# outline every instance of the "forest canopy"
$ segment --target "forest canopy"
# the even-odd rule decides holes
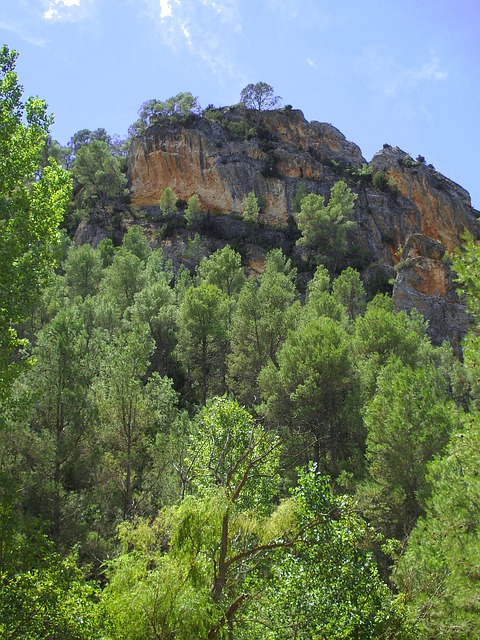
[[[420,313],[396,311],[389,293],[371,289],[362,272],[349,262],[348,239],[357,193],[344,180],[338,180],[326,198],[302,188],[297,199],[298,226],[285,232],[284,248],[268,246],[261,270],[248,269],[241,243],[210,236],[216,225],[197,197],[181,203],[171,186],[162,193],[159,217],[152,222],[129,202],[124,145],[103,130],[77,132],[66,150],[47,137],[50,121],[43,101],[23,98],[15,69],[16,53],[1,49],[0,138],[0,339],[1,422],[0,427],[0,636],[8,638],[163,640],[338,638],[347,639],[473,638],[479,635],[478,392],[479,247],[470,236],[452,263],[472,318],[472,329],[464,341],[464,361],[457,360],[450,345],[433,346]],[[197,117],[198,104],[191,94],[180,94],[172,101],[144,103],[143,127],[156,118]],[[235,223],[261,237],[261,201],[252,191]],[[110,235],[83,243],[72,241],[77,227],[85,218],[109,220]],[[180,230],[186,239],[181,260],[167,258],[164,240]],[[272,103],[256,102],[251,108],[272,108]]]

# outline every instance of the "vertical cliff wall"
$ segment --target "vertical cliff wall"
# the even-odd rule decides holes
[[[401,259],[404,266],[410,260],[409,271],[404,270],[394,291],[394,298],[401,309],[420,304],[415,292],[421,294],[423,310],[436,300],[459,306],[454,294],[451,274],[446,272],[441,259],[432,260],[430,254],[422,257],[422,251],[431,250],[431,243],[417,241],[422,236],[433,241],[444,250],[453,251],[461,242],[461,236],[466,230],[477,235],[477,213],[472,207],[468,192],[424,163],[415,161],[400,149],[387,145],[367,163],[357,145],[348,141],[342,133],[329,124],[306,121],[301,111],[288,108],[259,114],[237,108],[208,111],[204,117],[193,116],[183,123],[171,119],[151,125],[143,135],[133,139],[129,157],[129,180],[133,203],[139,206],[157,205],[164,188],[171,187],[180,199],[187,200],[193,194],[198,194],[203,210],[218,214],[241,212],[248,192],[254,191],[262,205],[261,218],[267,225],[282,226],[295,215],[293,203],[299,185],[303,182],[309,191],[327,196],[336,180],[344,179],[358,195],[355,210],[358,227],[352,242],[370,254],[371,261],[382,265],[389,274]],[[402,250],[413,235],[417,238],[414,260],[410,252],[402,256]],[[433,314],[429,319],[434,335],[446,333]],[[442,288],[427,284],[429,279],[437,283],[443,279]],[[375,178],[375,174],[384,174],[383,182]],[[406,286],[407,271],[411,275]],[[422,278],[412,275],[415,270]]]

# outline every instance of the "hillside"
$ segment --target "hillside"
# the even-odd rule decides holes
[[[461,244],[461,236],[466,231],[477,235],[477,212],[473,208],[467,191],[438,172],[422,158],[415,160],[399,148],[387,144],[367,163],[358,147],[330,124],[306,121],[301,111],[290,108],[259,112],[241,107],[210,108],[201,116],[192,114],[183,118],[158,118],[144,132],[133,139],[128,156],[128,182],[132,202],[157,227],[164,223],[159,206],[160,195],[169,186],[182,204],[196,193],[203,211],[209,213],[208,223],[198,229],[203,237],[216,248],[227,242],[233,244],[241,242],[245,261],[255,270],[260,270],[265,253],[258,245],[278,246],[305,262],[292,240],[298,232],[296,223],[299,207],[295,199],[301,189],[328,198],[332,185],[343,179],[357,196],[354,213],[357,228],[348,235],[349,249],[347,258],[339,267],[352,266],[361,270],[367,289],[384,288],[394,280],[393,296],[397,309],[419,309],[429,322],[429,334],[437,344],[446,339],[457,345],[468,325],[463,310],[455,294],[445,251],[451,252]],[[237,220],[250,191],[256,195],[260,204],[260,232],[248,233]],[[98,242],[105,232],[82,226],[76,240]],[[170,236],[166,249],[174,258],[184,255],[185,246],[172,239],[172,233],[166,232]],[[169,222],[169,228],[183,226]]]

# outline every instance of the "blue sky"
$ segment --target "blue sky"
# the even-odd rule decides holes
[[[473,206],[480,209],[480,37],[480,2],[474,0],[131,0],[1,0],[0,29],[1,41],[20,53],[17,69],[26,94],[44,97],[56,118],[52,133],[64,145],[78,129],[105,127],[109,133],[125,136],[142,103],[152,98],[164,100],[185,90],[195,94],[204,108],[209,104],[221,106],[237,103],[243,86],[260,81],[270,83],[285,103],[302,110],[307,119],[331,123],[359,146],[367,160],[388,141],[415,156],[421,154],[441,172],[471,192]]]

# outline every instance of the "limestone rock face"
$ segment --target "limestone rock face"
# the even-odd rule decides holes
[[[398,207],[393,206],[392,214],[396,208],[401,215],[404,226],[402,235],[407,239],[409,233],[419,233],[443,243],[447,250],[451,251],[459,245],[460,237],[465,230],[476,233],[476,212],[472,209],[470,197],[467,191],[460,186],[422,162],[415,162],[404,152],[397,147],[386,146],[383,150],[375,154],[370,164],[372,171],[383,171],[395,185],[399,193],[397,197]]]
[[[359,167],[365,162],[358,147],[349,141],[333,126],[316,122],[308,123],[299,110],[281,110],[260,114],[254,122],[262,137],[249,140],[237,139],[217,122],[212,121],[205,117],[195,119],[187,125],[166,122],[149,127],[145,135],[134,140],[129,159],[129,177],[133,203],[139,206],[158,204],[162,192],[169,185],[179,198],[187,201],[192,194],[197,194],[204,209],[214,213],[242,212],[247,193],[254,191],[263,204],[263,219],[272,224],[285,224],[292,211],[292,203],[299,181],[313,181],[315,189],[328,195],[330,187],[336,180],[332,165],[336,162]],[[227,122],[238,123],[240,116],[232,109],[226,111]]]
[[[445,248],[443,244],[422,234],[413,234],[408,240],[401,255],[401,261],[397,266],[398,273],[393,290],[393,298],[396,309],[410,311],[414,308],[420,311],[429,324],[428,331],[433,343],[439,344],[446,339],[450,341],[458,351],[461,338],[467,331],[469,327],[469,321],[465,307],[460,301],[455,291],[453,275],[447,262],[444,261],[445,253]]]
[[[294,198],[300,183],[304,182],[308,191],[328,198],[332,185],[344,179],[358,196],[355,205],[357,229],[350,238],[352,250],[360,250],[390,278],[399,259],[404,264],[398,275],[394,296],[398,308],[409,309],[415,306],[429,319],[432,335],[437,341],[446,338],[453,340],[465,330],[464,310],[455,298],[452,280],[439,255],[446,250],[451,251],[461,243],[461,235],[467,230],[477,236],[477,212],[472,208],[469,193],[422,161],[415,161],[399,148],[386,145],[367,164],[357,145],[348,141],[342,133],[329,124],[307,121],[301,111],[288,108],[260,113],[232,107],[216,111],[216,118],[193,116],[184,124],[170,120],[151,125],[143,135],[133,140],[129,157],[129,181],[133,203],[140,206],[157,205],[164,189],[169,185],[182,201],[197,193],[204,210],[217,214],[242,212],[247,194],[253,190],[261,205],[261,220],[268,225],[282,227],[295,217]]]

